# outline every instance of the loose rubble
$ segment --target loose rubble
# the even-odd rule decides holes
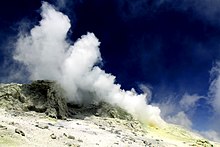
[[[25,136],[25,133],[21,130],[16,128],[15,131],[15,133],[19,134],[23,136]]]

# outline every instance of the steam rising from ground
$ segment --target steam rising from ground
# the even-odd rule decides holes
[[[30,73],[30,80],[45,79],[54,80],[58,81],[65,90],[69,101],[81,104],[87,104],[96,101],[105,101],[119,106],[123,108],[140,120],[156,125],[165,123],[160,116],[160,109],[155,106],[147,105],[146,96],[147,98],[147,93],[141,94],[137,94],[134,89],[127,91],[123,90],[119,84],[115,84],[115,76],[106,73],[96,65],[102,61],[99,49],[99,45],[100,43],[93,33],[88,33],[79,39],[72,45],[66,41],[66,37],[67,33],[70,28],[70,21],[67,16],[57,11],[50,5],[44,2],[42,6],[42,10],[41,14],[42,18],[39,25],[34,27],[30,32],[30,34],[25,33],[21,33],[16,45],[16,50],[14,54],[14,59],[26,65],[27,68]]]

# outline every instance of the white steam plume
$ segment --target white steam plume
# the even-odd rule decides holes
[[[147,105],[146,98],[147,94],[137,94],[133,88],[131,91],[122,90],[120,85],[115,83],[115,76],[107,73],[95,65],[101,61],[101,55],[99,49],[99,42],[93,33],[89,33],[83,36],[74,43],[74,45],[69,44],[66,40],[66,36],[70,26],[70,21],[67,16],[57,11],[50,5],[44,2],[42,6],[42,10],[41,14],[42,18],[39,25],[34,27],[29,34],[21,33],[16,45],[16,49],[14,55],[14,59],[19,61],[27,66],[27,68],[30,73],[30,80],[44,79],[55,80],[60,83],[65,90],[69,101],[71,101],[82,104],[86,104],[95,101],[105,101],[120,106],[137,118],[144,122],[156,125],[161,125],[165,123],[160,116],[160,109],[155,106]]]

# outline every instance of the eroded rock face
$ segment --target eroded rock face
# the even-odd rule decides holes
[[[68,104],[68,107],[69,115],[73,117],[84,116],[89,116],[94,115],[99,117],[103,117],[116,118],[126,120],[133,120],[133,119],[132,115],[128,113],[124,110],[121,108],[117,106],[114,106],[108,103],[104,102],[98,102],[100,103],[85,105],[87,106],[83,106]]]
[[[118,106],[113,106],[107,103],[103,102],[101,102],[100,104],[99,102],[98,108],[96,114],[97,116],[101,116],[113,118],[117,118],[125,120],[133,120],[133,119],[132,115],[127,112]]]
[[[16,110],[33,111],[45,113],[49,116],[51,117],[63,119],[67,116],[67,104],[64,96],[63,95],[63,91],[61,87],[59,85],[52,81],[38,80],[39,81],[35,81],[30,84],[1,84],[0,87],[0,106],[5,108],[8,109]]]
[[[7,109],[20,110],[24,110],[25,108],[24,109],[25,105],[24,107],[25,99],[26,99],[24,95],[23,95],[21,91],[22,91],[21,88],[22,90],[22,85],[20,84],[1,84],[0,87],[0,106],[5,108]]]
[[[83,105],[71,104],[67,104],[63,89],[55,82],[46,80],[38,80],[33,82],[30,84],[0,84],[0,106],[10,110],[34,111],[42,113],[46,113],[50,117],[63,119],[68,116],[71,117],[84,117],[93,115],[101,117],[105,117],[116,118],[127,120],[132,120],[133,118],[129,113],[117,106],[113,106],[107,103],[103,102],[96,103],[92,104]]]
[[[57,84],[55,82],[49,81],[35,81],[31,84],[23,85],[23,93],[29,97],[29,104],[28,108],[29,110],[33,110],[39,112],[45,112],[48,116],[56,118],[60,118],[62,119],[66,117],[67,115],[67,105],[65,97],[64,97],[62,88]]]

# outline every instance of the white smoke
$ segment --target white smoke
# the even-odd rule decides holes
[[[180,101],[177,103],[174,101],[172,100],[175,98],[171,97],[167,98],[168,99],[163,102],[157,103],[153,103],[153,105],[158,106],[162,112],[161,115],[164,120],[169,123],[180,125],[190,130],[192,130],[193,123],[187,113],[189,110],[192,112],[194,111],[193,106],[194,108],[195,104],[202,96],[198,96],[197,94],[191,95],[190,95],[187,93],[185,93],[182,97]]]
[[[217,61],[216,66],[213,67],[210,74],[211,74],[211,82],[212,80],[209,90],[210,90],[209,94],[212,99],[212,102],[211,103],[215,111],[219,116],[220,114],[220,62],[218,62]]]
[[[196,102],[200,100],[200,99],[204,99],[207,97],[201,96],[200,96],[197,94],[189,95],[191,94],[185,93],[179,103],[180,105],[183,109],[183,110],[187,111],[195,107]]]
[[[34,80],[37,79],[50,79],[57,80],[61,75],[60,67],[65,59],[66,54],[65,52],[68,48],[69,44],[65,40],[66,34],[70,27],[70,21],[67,16],[66,16],[61,13],[56,11],[50,6],[46,2],[42,6],[42,11],[41,15],[43,19],[40,21],[40,25],[33,28],[30,32],[30,34],[25,34],[21,32],[20,36],[17,42],[15,56],[14,54],[14,59],[23,62],[27,67],[31,74],[30,78]]]
[[[155,106],[148,105],[146,99],[148,93],[141,94],[137,94],[133,88],[131,91],[126,91],[122,89],[120,84],[115,84],[115,76],[106,73],[96,65],[102,61],[99,49],[99,45],[100,43],[93,33],[88,33],[79,39],[72,45],[66,41],[66,37],[67,33],[70,28],[70,21],[67,16],[60,12],[56,11],[54,7],[45,2],[42,5],[42,11],[41,13],[42,19],[39,24],[32,29],[29,34],[25,33],[21,33],[16,45],[16,49],[14,55],[14,59],[26,65],[27,68],[30,73],[30,79],[32,80],[45,79],[54,80],[60,83],[65,90],[69,101],[82,104],[87,104],[96,101],[105,101],[121,107],[126,110],[134,116],[144,122],[157,125],[161,125],[165,123],[160,116],[160,109]]]
[[[177,115],[172,116],[168,116],[166,119],[166,121],[171,123],[176,124],[183,126],[188,129],[191,129],[192,127],[192,123],[190,119],[189,119],[187,115],[184,111],[181,111],[176,114]]]
[[[199,132],[199,133],[208,138],[211,140],[213,140],[217,142],[220,142],[220,135],[217,131],[211,130],[207,130],[209,131],[203,131]]]

